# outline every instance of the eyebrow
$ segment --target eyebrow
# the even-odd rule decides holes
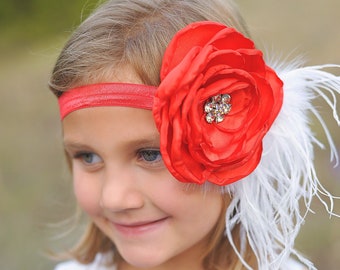
[[[85,144],[78,142],[74,141],[74,142],[71,140],[66,140],[68,141],[64,141],[63,146],[64,144],[64,149],[71,150],[77,150],[87,148],[92,148],[86,144]]]
[[[157,134],[153,134],[149,136],[146,135],[145,137],[134,139],[122,141],[121,144],[122,147],[130,148],[130,147],[134,148],[153,147],[157,147],[157,149],[160,145],[160,136]],[[71,139],[73,138],[64,140],[63,145],[64,145],[64,149],[69,150],[77,150],[90,149],[94,148],[90,145],[82,142],[77,139]]]

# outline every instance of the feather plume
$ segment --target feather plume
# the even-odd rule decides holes
[[[263,141],[263,155],[260,163],[254,172],[242,180],[225,187],[225,191],[230,193],[233,199],[227,211],[226,220],[226,233],[236,252],[247,269],[252,269],[243,259],[244,247],[247,240],[256,256],[258,263],[258,268],[262,270],[285,269],[285,264],[291,257],[295,257],[309,269],[316,269],[312,263],[295,250],[294,243],[306,215],[310,210],[312,198],[317,197],[324,205],[330,215],[338,216],[333,212],[333,199],[339,199],[330,194],[322,185],[318,178],[314,164],[314,146],[324,147],[311,130],[311,123],[312,117],[319,121],[326,135],[330,151],[330,159],[335,165],[339,165],[339,157],[334,143],[327,127],[317,108],[313,104],[314,99],[321,97],[331,109],[336,123],[340,126],[339,114],[337,110],[337,99],[336,95],[340,94],[340,78],[326,71],[329,68],[340,68],[340,65],[325,65],[305,67],[300,67],[298,61],[285,66],[281,64],[275,68],[279,76],[284,82],[284,99],[283,106],[278,117]],[[232,229],[237,224],[241,224],[243,239],[240,250],[237,249],[232,236]],[[307,208],[302,210],[299,205],[302,200]]]

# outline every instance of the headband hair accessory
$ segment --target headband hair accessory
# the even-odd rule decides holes
[[[324,70],[328,68],[340,68],[339,64],[303,67],[301,61],[284,64],[278,61],[266,65],[262,52],[255,48],[254,43],[236,30],[216,22],[205,21],[190,24],[175,35],[165,51],[160,74],[161,83],[158,87],[125,83],[112,83],[88,85],[68,90],[59,97],[60,114],[62,119],[74,110],[99,106],[125,106],[152,110],[155,122],[160,134],[160,149],[165,164],[174,177],[182,182],[209,185],[209,183],[221,186],[221,191],[232,193],[232,199],[226,213],[226,236],[246,268],[251,269],[243,258],[246,242],[250,245],[257,259],[259,269],[281,269],[283,263],[291,256],[295,256],[310,269],[316,269],[313,264],[294,249],[294,242],[310,206],[312,198],[316,196],[325,206],[330,215],[339,216],[333,212],[333,197],[320,183],[314,165],[314,145],[323,147],[310,129],[310,116],[314,117],[321,125],[326,135],[330,150],[330,160],[338,166],[339,158],[335,146],[326,125],[317,109],[312,103],[315,98],[322,97],[332,110],[334,119],[340,125],[336,102],[336,94],[340,94],[340,78]],[[241,245],[239,250],[234,242],[232,232],[236,224],[240,224]],[[306,213],[300,213],[300,199],[306,204]]]
[[[139,84],[119,83],[100,83],[98,84],[94,84],[77,87],[63,93],[58,100],[60,111],[60,118],[63,119],[70,113],[77,110],[85,108],[103,106],[118,106],[131,107],[151,110],[153,105],[153,100],[157,87]]]
[[[126,84],[99,84],[80,87],[63,93],[59,99],[61,119],[72,111],[83,108],[97,106],[120,106],[124,105],[146,109],[153,107],[153,113],[156,125],[160,133],[160,149],[165,164],[174,177],[181,182],[203,184],[207,182],[223,186],[243,178],[251,173],[260,162],[262,150],[262,140],[274,121],[281,107],[283,98],[282,83],[274,71],[265,64],[261,52],[256,49],[253,42],[234,29],[218,23],[206,22],[192,23],[176,34],[166,49],[161,68],[161,82],[155,94],[153,86],[148,94],[149,86]],[[153,105],[150,98],[154,96]]]

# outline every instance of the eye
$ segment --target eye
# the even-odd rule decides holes
[[[77,153],[75,156],[75,158],[81,160],[84,164],[89,165],[97,164],[102,162],[102,159],[96,154],[89,152],[86,152],[82,153]]]
[[[160,152],[159,150],[147,149],[143,149],[138,152],[139,159],[145,162],[150,163],[160,162],[162,161],[162,157]]]

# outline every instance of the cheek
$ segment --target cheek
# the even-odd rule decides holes
[[[209,228],[215,225],[220,217],[223,207],[223,202],[222,197],[220,194],[213,192],[208,192],[204,193],[204,191],[198,190],[196,191],[186,191],[184,195],[182,200],[181,200],[184,205],[182,208],[182,215],[187,218],[194,222],[197,226],[201,226]]]
[[[100,186],[96,180],[97,179],[92,179],[86,175],[74,173],[73,176],[73,181],[74,191],[77,201],[79,205],[85,212],[91,216],[99,215],[100,211],[99,203],[100,199]]]
[[[167,177],[163,177],[164,181],[157,181],[153,182],[153,187],[148,189],[154,191],[152,195],[157,205],[163,210],[168,213],[178,217],[184,221],[188,221],[188,223],[205,224],[209,226],[216,223],[224,207],[222,196],[219,191],[203,191],[202,188],[195,185],[190,185],[179,182],[168,173]]]

